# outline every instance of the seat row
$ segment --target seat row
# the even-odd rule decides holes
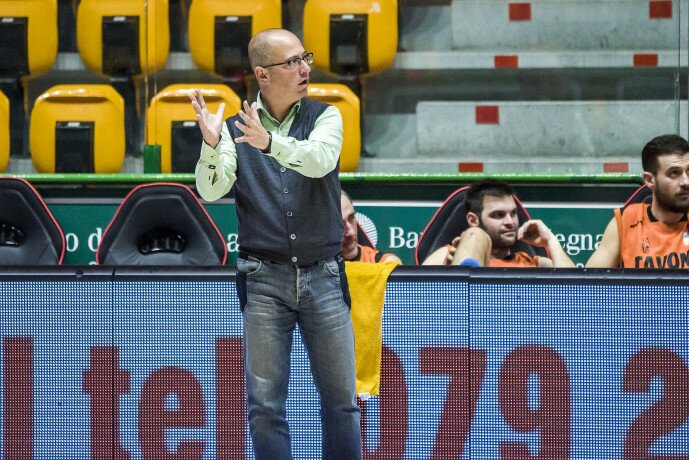
[[[32,162],[39,173],[119,173],[125,157],[125,114],[123,97],[110,85],[57,85],[38,97],[31,113],[29,141]],[[241,100],[233,90],[223,84],[175,84],[167,87],[153,97],[149,106],[146,122],[146,144],[161,145],[161,158],[158,170],[163,173],[186,173],[194,171],[202,139],[188,93],[195,90],[201,91],[211,111],[216,112],[220,103],[226,103],[225,118],[235,115],[241,108]],[[344,139],[340,163],[340,171],[354,171],[358,164],[361,146],[359,98],[346,86],[338,84],[311,84],[309,90],[309,96],[338,107],[343,117]],[[9,101],[0,93],[0,171],[5,170],[9,159]]]
[[[125,197],[104,231],[96,250],[96,263],[108,265],[223,265],[227,262],[228,247],[220,231],[193,191],[187,186],[177,183],[149,183],[136,186]],[[37,190],[26,180],[13,177],[0,177],[0,265],[59,265],[63,263],[66,249],[65,236],[59,224]],[[421,234],[415,249],[415,263],[420,264],[433,252],[449,244],[467,228],[466,185],[453,192],[436,211]],[[645,185],[641,185],[625,203],[625,207],[633,203],[651,203],[653,192]],[[517,241],[517,249],[530,255],[548,256],[549,250]],[[515,194],[516,213],[521,222],[530,220],[530,216]],[[358,226],[358,239],[361,244],[376,248],[362,227]]]
[[[462,51],[489,51],[514,53],[536,51],[599,51],[634,50],[646,55],[649,51],[672,50],[686,46],[686,29],[680,27],[680,18],[686,14],[686,4],[675,0],[599,0],[582,2],[554,0],[515,1],[511,0],[451,0],[452,49]],[[171,35],[182,34],[184,30],[172,30],[168,0],[80,0],[76,20],[77,47],[84,64],[91,70],[106,75],[152,73],[164,66],[170,51]],[[368,73],[385,69],[395,57],[397,46],[397,0],[360,0],[344,2],[336,0],[308,0],[304,7],[303,28],[305,46],[315,52],[315,67],[335,74]],[[263,29],[283,26],[281,0],[250,0],[239,2],[216,0],[192,0],[185,25],[173,24],[176,28],[188,30],[189,52],[195,64],[202,70],[222,76],[248,72],[246,45],[252,35]],[[57,0],[0,0],[0,42],[13,44],[0,52],[3,70],[36,75],[48,70],[56,60],[58,37]]]
[[[644,140],[663,132],[674,132],[677,125],[682,133],[687,130],[687,103],[683,101],[651,100],[647,101],[505,101],[466,102],[460,101],[424,101],[417,104],[416,113],[403,129],[409,135],[401,139],[389,139],[390,144],[413,141],[420,156],[433,159],[447,156],[449,150],[455,162],[523,162],[526,157],[541,171],[545,166],[538,162],[564,158],[584,162],[627,162],[626,170],[636,169],[636,163],[628,164]],[[125,124],[122,97],[109,85],[61,85],[52,88],[38,98],[31,114],[30,131],[30,152],[35,169],[41,173],[119,173],[125,159]],[[202,92],[211,111],[215,112],[222,101],[226,104],[225,117],[233,115],[240,109],[240,99],[229,87],[219,84],[180,84],[167,87],[152,98],[146,118],[146,144],[161,146],[161,163],[154,169],[164,173],[193,173],[202,140],[194,112],[189,102],[188,93],[196,88]],[[361,152],[360,102],[356,95],[346,86],[337,84],[311,84],[309,96],[338,107],[343,116],[344,138],[339,170],[349,172],[357,170]],[[9,160],[8,123],[8,101],[0,94],[0,171],[5,170]],[[369,124],[367,128],[398,132],[403,123],[396,119],[388,125]]]
[[[119,265],[225,265],[228,249],[220,232],[194,193],[186,185],[171,183],[150,183],[135,187],[125,198],[106,229],[98,247],[97,260],[98,264]],[[0,177],[0,265],[59,265],[63,264],[66,248],[65,236],[59,224],[37,190],[27,180],[11,177]]]
[[[76,20],[77,49],[82,60],[89,70],[109,77],[152,74],[165,66],[170,51],[170,34],[182,31],[170,31],[169,0],[80,0]],[[341,75],[372,73],[383,70],[393,62],[397,46],[397,0],[359,0],[344,2],[333,0],[309,0],[304,9],[304,44],[315,56],[314,65],[321,70]],[[237,1],[215,0],[193,0],[189,8],[187,25],[190,55],[199,69],[226,78],[251,72],[246,51],[249,39],[261,30],[282,27],[282,0],[257,0]],[[50,69],[56,60],[58,47],[58,33],[57,0],[0,0],[0,71],[7,76],[36,76]]]

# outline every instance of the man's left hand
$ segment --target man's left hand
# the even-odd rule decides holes
[[[534,220],[530,220],[525,223],[519,228],[517,236],[519,240],[536,247],[546,247],[551,239],[554,238],[554,234],[541,220],[535,219]]]
[[[267,130],[262,125],[258,114],[256,101],[250,105],[246,100],[243,103],[243,110],[239,110],[239,115],[243,122],[235,121],[236,127],[242,131],[244,135],[234,139],[235,143],[248,143],[252,146],[260,150],[264,150],[268,147],[270,140]]]

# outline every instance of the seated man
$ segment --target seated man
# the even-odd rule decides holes
[[[505,182],[489,179],[474,182],[466,192],[466,217],[469,228],[465,231],[450,244],[435,251],[424,260],[423,265],[450,265],[508,267],[574,267],[575,265],[567,255],[550,229],[541,220],[529,220],[520,227],[513,188]],[[533,256],[513,250],[518,239],[532,246],[547,247],[551,258]]]
[[[607,226],[602,239],[597,249],[587,262],[586,267],[625,268],[689,268],[689,224],[687,216],[689,212],[689,143],[678,135],[663,135],[653,139],[647,143],[642,152],[643,179],[653,194],[651,203],[635,203],[614,211],[614,216]]]
[[[342,220],[345,228],[342,240],[342,253],[345,260],[350,261],[358,261],[374,263],[379,262],[392,262],[403,263],[396,255],[388,253],[382,253],[371,247],[358,244],[358,224],[351,199],[347,193],[342,190],[341,197],[341,208]]]

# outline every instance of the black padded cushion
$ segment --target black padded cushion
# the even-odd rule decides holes
[[[227,256],[227,247],[223,238],[216,226],[200,202],[189,188],[183,184],[163,183],[154,183],[139,186],[132,190],[123,201],[103,235],[96,254],[96,263],[104,265],[181,265],[204,266],[225,264]]]
[[[454,191],[445,201],[436,212],[427,225],[420,238],[415,253],[415,264],[420,264],[432,253],[439,248],[451,243],[453,239],[469,227],[466,218],[467,212],[465,198],[469,187],[465,186]],[[524,252],[531,256],[538,256],[547,257],[549,253],[543,248],[535,247],[517,240],[514,250]],[[530,217],[518,198],[514,196],[517,207],[517,213],[520,224],[528,221]]]
[[[631,204],[640,203],[652,204],[653,193],[651,189],[645,185],[642,185],[631,195],[629,199],[625,202],[624,207],[626,207]]]
[[[375,247],[368,235],[361,226],[362,225],[357,224],[357,238],[358,244],[362,245],[363,246],[367,246],[375,249]]]
[[[0,265],[60,265],[64,259],[65,251],[65,237],[59,225],[43,200],[34,187],[23,179],[8,177],[0,177]]]

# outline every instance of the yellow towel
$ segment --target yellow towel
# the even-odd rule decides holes
[[[386,285],[389,274],[397,266],[397,262],[374,263],[356,262],[346,262],[345,266],[352,303],[351,314],[355,340],[357,393],[362,400],[379,395],[382,345],[382,315]]]

